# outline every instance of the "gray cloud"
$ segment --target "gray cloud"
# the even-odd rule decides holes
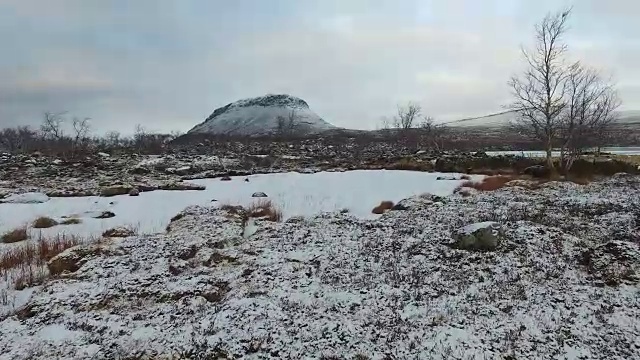
[[[240,98],[282,92],[302,97],[324,118],[340,127],[375,128],[380,118],[393,112],[397,102],[418,101],[431,116],[445,120],[499,111],[509,99],[506,79],[520,68],[519,45],[530,41],[532,25],[548,10],[558,9],[558,1],[525,1],[491,0],[480,3],[472,0],[431,1],[354,0],[300,1],[279,0],[266,2],[260,0],[167,2],[145,0],[97,2],[61,0],[54,6],[44,0],[0,0],[0,42],[7,45],[0,60],[0,125],[37,124],[43,111],[62,111],[92,118],[96,131],[119,130],[129,133],[138,122],[153,130],[187,130],[210,114],[215,108]],[[589,0],[576,5],[569,41],[573,56],[614,75],[626,108],[640,108],[640,47],[635,15],[640,9],[635,1],[607,1]]]

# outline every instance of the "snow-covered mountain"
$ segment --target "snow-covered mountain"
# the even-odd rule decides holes
[[[504,112],[478,117],[467,118],[446,123],[446,125],[454,127],[473,127],[496,128],[507,126],[510,122],[516,118],[516,115],[514,111],[508,111]],[[640,111],[631,111],[627,110],[625,111],[620,111],[619,114],[618,123],[621,125],[640,124]]]
[[[300,98],[284,94],[275,95],[272,94],[254,98],[240,100],[217,109],[202,123],[191,129],[188,133],[199,133],[237,135],[262,135],[278,132],[278,117],[286,119],[286,129],[291,130],[298,134],[311,134],[337,128],[331,124],[325,121],[310,109],[308,104]],[[294,128],[290,129],[288,119],[292,113],[295,114]]]

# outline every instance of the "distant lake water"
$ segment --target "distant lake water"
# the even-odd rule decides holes
[[[527,157],[545,157],[546,155],[545,151],[536,150],[530,151],[522,151],[514,150],[512,151],[487,151],[486,153],[491,156],[508,155],[520,156]],[[640,155],[640,147],[605,147],[600,150],[604,153],[609,153],[619,155]],[[553,151],[551,156],[560,156],[560,151]]]

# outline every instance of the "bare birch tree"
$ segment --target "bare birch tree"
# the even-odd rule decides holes
[[[406,105],[402,106],[398,105],[397,109],[397,113],[393,120],[393,124],[394,128],[401,130],[407,130],[412,128],[415,124],[422,111],[421,107],[418,105],[410,102]]]
[[[447,129],[445,125],[436,123],[432,117],[426,116],[423,120],[419,125],[422,134],[423,142],[427,146],[431,147],[437,151],[443,150],[443,145]]]
[[[607,132],[616,119],[615,110],[621,105],[613,84],[603,79],[601,75],[594,69],[588,68],[578,62],[571,66],[565,85],[566,101],[567,105],[562,118],[561,139],[562,143],[561,150],[561,159],[563,170],[568,171],[574,162],[586,148],[601,145],[599,141],[600,135]]]
[[[563,58],[568,48],[563,42],[563,36],[567,30],[567,21],[571,13],[571,9],[561,12],[547,15],[540,23],[535,26],[535,36],[536,44],[533,50],[522,49],[523,56],[527,63],[528,68],[521,75],[512,77],[509,82],[514,100],[508,107],[519,115],[512,125],[525,135],[540,141],[545,145],[547,165],[552,171],[555,169],[552,157],[552,152],[554,141],[561,125],[561,115],[565,106],[564,91],[564,83],[568,71]]]
[[[63,127],[64,119],[63,115],[65,114],[64,112],[60,113],[45,112],[43,122],[40,127],[43,137],[56,140],[61,139],[64,135]]]

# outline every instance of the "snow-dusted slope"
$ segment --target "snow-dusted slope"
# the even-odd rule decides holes
[[[202,133],[236,135],[257,135],[277,132],[278,126],[278,116],[288,119],[291,113],[295,113],[295,132],[307,134],[316,133],[335,128],[336,127],[325,121],[312,111],[304,100],[288,95],[268,95],[260,97],[241,100],[217,109],[202,123],[194,127],[188,133]]]
[[[514,111],[508,111],[507,112],[503,112],[479,117],[467,118],[450,122],[446,124],[455,127],[478,127],[497,128],[506,126],[517,117]],[[619,124],[624,125],[636,123],[640,123],[640,111],[620,111],[618,120]]]
[[[429,195],[403,200],[405,210],[391,211],[372,221],[337,212],[275,224],[256,219],[248,236],[240,214],[214,208],[191,206],[174,219],[167,233],[103,241],[96,245],[71,249],[51,262],[72,269],[30,290],[27,301],[13,314],[0,320],[0,359],[486,359],[639,359],[640,329],[638,217],[640,194],[630,190],[640,185],[639,178],[621,177],[585,186],[552,182],[535,191],[517,187],[491,192],[443,198]],[[479,228],[478,222],[499,222],[497,249],[480,252],[458,249],[451,244],[458,229]]]

